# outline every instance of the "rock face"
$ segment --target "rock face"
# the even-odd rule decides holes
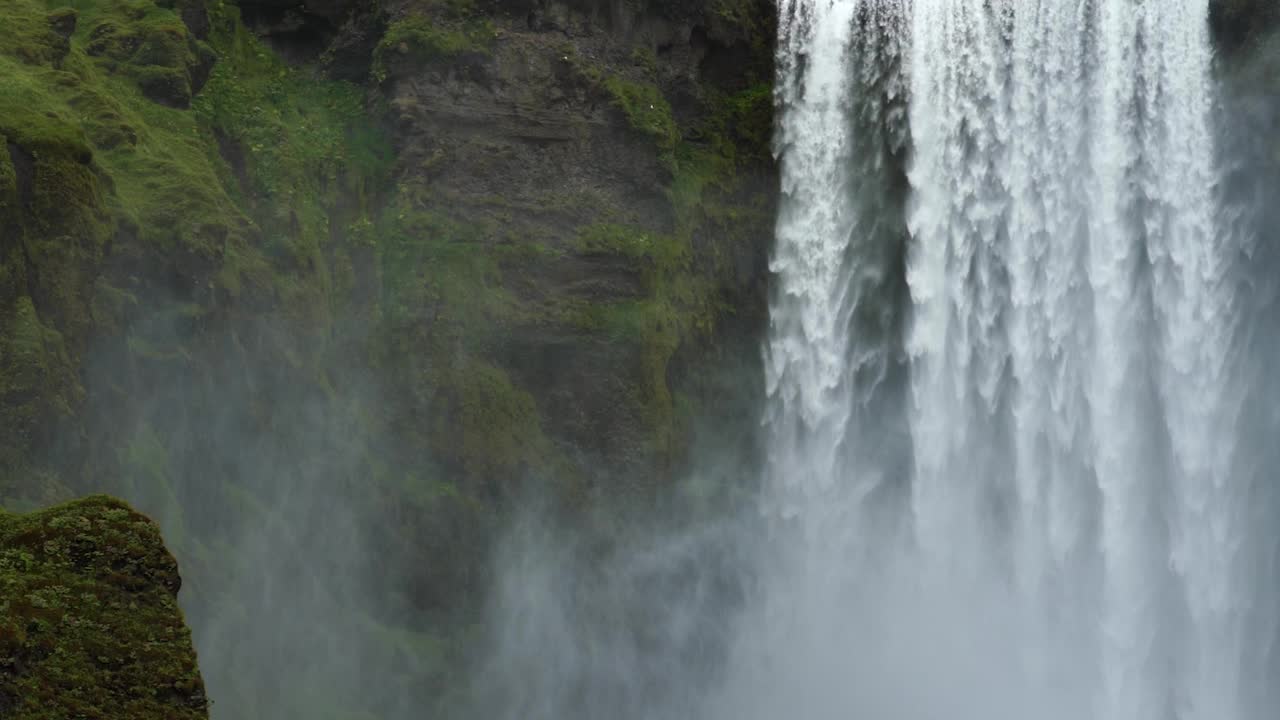
[[[515,477],[555,475],[572,493],[609,491],[589,479],[604,475],[659,486],[683,458],[680,427],[699,398],[688,384],[698,359],[756,332],[761,322],[775,180],[770,155],[772,6],[765,0],[713,0],[676,7],[659,4],[400,2],[294,6],[246,1],[244,16],[257,20],[288,11],[329,29],[304,39],[267,23],[268,38],[286,59],[319,42],[316,65],[334,77],[359,79],[366,89],[289,69],[246,31],[234,6],[125,4],[113,0],[54,14],[21,0],[0,32],[6,106],[0,114],[0,223],[7,229],[0,317],[6,422],[0,441],[27,494],[48,499],[59,488],[96,488],[75,478],[86,459],[110,460],[117,447],[174,421],[144,399],[170,381],[189,397],[191,374],[214,378],[238,363],[290,371],[272,382],[327,393],[335,357],[394,397],[387,411],[358,420],[381,444],[426,457],[478,499],[508,495]],[[185,404],[176,432],[192,431],[190,410],[223,395]],[[123,426],[107,417],[122,406],[139,408]],[[270,332],[243,332],[268,320]]]
[[[482,605],[493,530],[531,494],[572,523],[601,522],[670,494],[694,439],[726,434],[737,452],[754,424],[749,395],[710,367],[741,367],[740,387],[755,388],[776,180],[770,155],[773,7],[765,0],[708,0],[690,3],[488,2],[449,0],[308,3],[94,0],[53,12],[42,0],[13,0],[0,7],[0,503],[33,507],[96,491],[122,495],[160,523],[188,575],[184,600],[205,659],[204,673],[221,707],[234,718],[368,710],[369,700],[439,700],[455,682]],[[283,698],[243,668],[263,657],[346,643],[370,675],[282,665],[278,682],[315,690]],[[278,595],[260,590],[320,573],[352,584],[278,604]],[[357,601],[361,630],[319,624],[332,617],[353,617]],[[306,708],[281,705],[305,694]]]
[[[42,0],[0,2],[0,503],[32,507],[102,490],[124,496],[161,523],[188,576],[187,606],[205,655],[205,676],[231,718],[370,711],[369,701],[437,702],[454,689],[481,606],[494,527],[533,493],[569,523],[609,525],[621,512],[671,498],[694,442],[749,463],[767,274],[777,182],[771,157],[774,6],[770,0],[333,0],[301,4],[272,0],[84,0],[60,11]],[[259,658],[358,643],[354,669],[281,666],[271,681],[308,688],[309,707],[293,707],[242,669]],[[1254,42],[1270,0],[1219,0],[1213,18],[1224,49]],[[353,584],[274,605],[264,587],[308,581],[312,572]],[[19,703],[16,669],[35,667],[30,659],[1,666],[0,702]],[[698,495],[716,503],[741,479],[731,466]],[[359,632],[310,621],[355,614]],[[112,678],[132,678],[104,652]]]
[[[1219,47],[1226,55],[1231,56],[1271,33],[1280,25],[1280,7],[1268,0],[1211,0],[1211,24]]]
[[[546,433],[590,465],[608,467],[615,478],[663,475],[679,455],[673,362],[681,352],[715,341],[734,312],[741,328],[755,330],[761,319],[775,185],[766,147],[772,128],[770,5],[743,2],[736,17],[715,3],[691,3],[674,10],[630,4],[532,3],[490,11],[463,3],[401,3],[387,6],[389,31],[374,51],[373,72],[390,105],[403,172],[401,201],[467,226],[479,251],[495,260],[492,289],[519,311],[494,315],[503,328],[487,341],[486,358],[533,394]]]
[[[100,496],[24,516],[0,514],[0,716],[10,720],[62,720],[66,718],[129,718],[133,720],[193,720],[207,717],[207,703],[188,629],[175,599],[181,582],[175,561],[165,548],[156,525],[121,502]]]

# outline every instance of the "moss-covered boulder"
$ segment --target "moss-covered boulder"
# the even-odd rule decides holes
[[[120,502],[100,495],[25,516],[0,513],[0,716],[8,720],[63,720],[67,718],[128,718],[132,720],[184,720],[207,717],[207,702],[189,632],[175,598],[181,582],[176,562],[163,545],[157,525]]]

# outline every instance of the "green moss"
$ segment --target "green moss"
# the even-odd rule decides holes
[[[617,254],[636,260],[644,260],[648,275],[656,282],[658,277],[686,270],[689,257],[688,247],[671,236],[650,232],[638,227],[616,224],[598,224],[581,228],[575,242],[577,249],[583,252]]]
[[[523,312],[505,286],[501,265],[502,249],[486,243],[479,228],[458,222],[439,212],[417,209],[403,194],[399,203],[390,207],[378,226],[384,293],[384,328],[392,357],[411,358],[401,388],[417,396],[415,406],[428,408],[435,424],[430,435],[433,454],[460,472],[472,488],[519,479],[526,474],[543,474],[557,459],[543,432],[533,397],[512,383],[505,371],[485,358],[492,337],[519,319]]]
[[[768,39],[761,36],[768,34],[770,30],[769,23],[773,18],[773,13],[768,5],[757,0],[710,0],[709,8],[713,14],[734,25],[743,28],[751,39],[758,41]]]
[[[707,112],[703,120],[686,129],[661,130],[668,121],[656,119],[669,113],[669,106],[655,102],[653,118],[645,118],[641,112],[658,89],[615,91],[616,100],[636,126],[655,129],[651,134],[668,138],[660,143],[660,151],[667,152],[672,175],[666,191],[675,219],[674,233],[660,234],[632,225],[602,224],[581,228],[574,247],[580,252],[614,254],[636,262],[644,282],[645,298],[608,304],[570,304],[565,316],[577,327],[635,347],[637,385],[634,395],[648,430],[648,449],[661,467],[679,452],[680,430],[669,375],[672,360],[681,349],[707,343],[720,322],[733,311],[723,291],[734,283],[734,244],[758,243],[761,229],[770,225],[768,200],[741,194],[744,182],[771,161],[769,147],[772,131],[772,88],[762,83],[731,94],[709,92],[706,99]],[[605,82],[616,88],[626,87],[615,80]]]
[[[632,64],[639,68],[644,72],[645,76],[651,79],[656,79],[658,75],[658,60],[657,55],[652,46],[646,45],[637,46],[632,52],[631,57]]]
[[[417,65],[469,55],[487,56],[497,34],[491,22],[472,17],[469,3],[450,3],[443,15],[409,15],[390,24],[374,51],[372,74],[376,82],[386,81],[394,57],[399,56]]]
[[[64,286],[79,281],[75,266],[95,258],[111,229],[92,162],[93,154],[70,109],[59,98],[61,87],[56,84],[57,72],[44,68],[24,65],[0,53],[0,137],[5,138],[5,168],[8,201],[0,197],[0,210],[7,208],[11,223],[20,226],[18,233],[28,239],[27,250],[34,260],[61,269],[49,279],[65,285],[55,293],[62,302],[73,289]],[[19,178],[11,153],[22,155],[27,166],[24,178]],[[16,197],[20,180],[25,198]]]
[[[4,22],[0,24],[0,48],[4,48],[6,54],[24,64],[33,65],[47,65],[59,63],[68,53],[68,43],[65,37],[55,30],[65,27],[70,17],[65,9],[56,10],[50,14],[43,5],[20,3],[12,3],[5,8]]]
[[[395,50],[401,52],[400,46],[405,44],[408,52],[426,60],[459,55],[472,52],[487,53],[489,41],[493,40],[493,29],[488,26],[476,26],[460,30],[443,26],[437,21],[428,17],[413,15],[392,23],[378,45],[378,50],[384,52]]]
[[[771,225],[771,207],[763,187],[750,188],[750,183],[768,170],[772,161],[770,149],[773,124],[772,88],[761,83],[734,94],[711,94],[709,101],[710,114],[687,132],[688,139],[677,147],[674,173],[667,191],[676,219],[676,235],[691,243],[696,236],[703,238],[702,272],[713,276],[728,272],[727,259],[734,245],[758,241],[760,230]]]
[[[504,371],[488,363],[474,361],[450,371],[444,379],[444,411],[439,416],[435,435],[437,451],[441,457],[458,465],[471,481],[491,482],[518,481],[522,475],[544,469],[550,460],[550,447],[542,431],[537,410],[531,395],[515,386]]]
[[[709,101],[712,111],[708,119],[695,129],[691,139],[708,144],[717,153],[739,164],[769,162],[771,158],[771,144],[774,125],[774,102],[772,85],[768,83],[758,83],[736,93],[730,94],[713,93]]]
[[[639,74],[646,79],[636,80],[634,70],[627,73],[612,72],[610,68],[580,54],[573,43],[565,43],[557,51],[584,83],[604,93],[623,115],[632,129],[649,137],[657,143],[661,161],[670,166],[674,159],[673,152],[682,139],[682,132],[674,117],[670,104],[653,80],[657,76],[656,57],[651,49],[643,46],[636,48],[632,54],[632,65],[639,69]]]
[[[165,549],[155,525],[120,502],[96,496],[28,516],[0,515],[0,704],[12,720],[60,720],[71,717],[127,717],[142,720],[174,720],[207,718],[207,703],[189,633],[175,599],[180,582],[176,563]]]
[[[604,86],[611,96],[615,105],[623,112],[632,128],[654,138],[662,155],[669,156],[681,139],[680,130],[673,117],[671,106],[656,85],[648,82],[636,82],[614,74],[604,80]]]
[[[186,535],[181,508],[170,481],[172,470],[168,449],[162,437],[147,423],[143,422],[135,431],[121,454],[120,466],[127,485],[127,496],[165,528],[170,548],[179,554],[183,552]]]
[[[637,385],[634,400],[646,425],[648,450],[662,467],[669,460],[676,437],[674,406],[669,384],[668,369],[672,359],[683,343],[695,341],[713,328],[717,314],[723,310],[715,301],[713,279],[700,276],[691,265],[692,257],[687,237],[656,234],[637,227],[621,225],[594,225],[581,229],[576,244],[581,252],[614,254],[639,262],[646,293],[643,299],[601,304],[591,303],[572,305],[568,311],[568,319],[576,326],[635,348]]]
[[[77,377],[91,327],[96,327],[104,343],[149,369],[166,362],[174,372],[200,364],[189,345],[194,331],[226,313],[225,300],[273,303],[304,331],[323,337],[357,283],[351,253],[360,251],[345,240],[343,230],[370,216],[381,178],[389,172],[390,150],[359,89],[288,68],[241,27],[234,5],[214,4],[212,40],[222,57],[193,111],[155,102],[149,82],[168,83],[180,73],[193,92],[214,51],[193,39],[175,13],[146,0],[72,0],[75,6],[50,13],[41,0],[11,0],[0,13],[0,233],[7,241],[0,255],[0,343],[26,343],[22,336],[8,334],[20,318],[37,317],[46,335],[42,391],[11,405],[37,420],[10,419],[3,467],[35,476],[57,418],[75,413],[83,395]],[[124,466],[149,457],[142,445],[115,448]],[[8,353],[3,360],[11,364],[36,355]],[[247,166],[235,167],[228,160],[238,149]],[[154,464],[142,463],[138,477],[151,477]],[[4,378],[13,385],[26,374]],[[31,295],[18,307],[18,293]]]
[[[0,369],[0,397],[4,397],[6,409],[26,408],[32,415],[25,418],[33,421],[36,407],[47,405],[44,411],[70,415],[72,402],[68,398],[49,394],[49,389],[75,380],[59,376],[72,374],[61,334],[42,323],[30,297],[21,296],[0,324],[5,329],[0,339]],[[29,430],[29,423],[21,423]]]
[[[54,77],[52,72],[29,69],[7,58],[0,57],[0,131],[9,141],[31,152],[87,164],[93,155],[83,132],[63,104],[48,87]]]
[[[204,144],[206,154],[215,156],[221,169],[221,184],[229,188],[238,205],[255,220],[264,237],[269,265],[251,252],[228,253],[221,283],[236,296],[243,292],[244,278],[270,277],[267,283],[305,326],[323,327],[339,314],[343,296],[354,286],[349,254],[353,246],[344,239],[347,228],[369,223],[377,193],[391,165],[391,150],[375,113],[368,112],[363,91],[350,83],[324,80],[303,69],[288,67],[242,25],[234,7],[219,6],[214,14],[214,30],[210,40],[222,57],[193,108],[201,129],[211,131],[218,141]]]
[[[175,14],[149,3],[81,2],[78,28],[59,69],[18,62],[15,47],[0,44],[0,131],[37,158],[35,205],[26,215],[27,234],[36,250],[46,241],[50,257],[36,257],[35,262],[48,270],[41,277],[65,279],[69,286],[57,293],[67,307],[79,306],[79,324],[61,329],[78,338],[86,328],[89,282],[73,273],[52,271],[54,263],[87,265],[96,262],[96,252],[122,223],[136,231],[119,235],[118,257],[182,257],[190,274],[202,274],[217,264],[229,245],[244,247],[250,240],[250,225],[223,190],[208,148],[212,143],[187,112],[156,104],[147,95],[146,82],[174,72],[188,73],[200,50]],[[36,8],[34,1],[18,0],[21,7]]]
[[[380,222],[378,231],[384,295],[383,306],[389,324],[394,327],[408,325],[421,328],[420,347],[430,348],[431,352],[447,354],[459,345],[473,349],[483,346],[486,337],[498,329],[517,311],[514,300],[505,289],[495,250],[484,241],[477,227],[456,221],[437,211],[415,209],[415,204],[403,198],[387,209]]]
[[[210,50],[193,36],[176,13],[150,2],[133,0],[78,0],[80,15],[76,40],[95,64],[110,73],[130,78],[149,100],[165,105],[185,108],[200,88],[209,67],[216,58]]]
[[[83,393],[61,334],[43,324],[30,297],[20,296],[6,312],[0,312],[0,494],[13,494],[31,497],[47,496],[48,482],[28,483],[20,488],[27,474],[40,475],[28,453],[31,446],[50,427],[69,418]]]

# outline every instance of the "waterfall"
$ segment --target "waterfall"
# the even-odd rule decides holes
[[[1228,207],[1228,191],[1256,180],[1246,166],[1221,168],[1207,0],[779,0],[776,152],[781,174],[769,332],[764,344],[766,465],[756,508],[729,508],[714,524],[626,541],[600,572],[574,556],[572,544],[548,561],[537,550],[564,544],[514,537],[499,598],[506,609],[488,699],[500,708],[483,717],[779,720],[1270,720],[1279,701],[1280,491],[1276,476],[1275,290],[1274,250],[1248,230],[1251,211]]]
[[[1246,698],[1267,696],[1243,658],[1263,656],[1244,619],[1275,616],[1252,596],[1245,558],[1265,529],[1249,523],[1249,484],[1236,479],[1241,388],[1235,385],[1233,350],[1238,344],[1233,241],[1218,218],[1208,0],[1164,3],[1100,0],[783,0],[780,4],[778,152],[782,177],[770,333],[766,345],[768,484],[760,505],[770,531],[761,543],[759,579],[709,716],[756,718],[1095,718],[1099,720],[1245,720],[1270,711]],[[906,172],[901,194],[893,190],[894,166]]]

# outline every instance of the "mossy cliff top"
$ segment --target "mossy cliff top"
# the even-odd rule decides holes
[[[176,562],[165,548],[156,525],[118,500],[96,496],[28,515],[0,514],[0,716],[8,720],[62,720],[68,718],[112,718],[182,720],[207,717],[207,703],[188,629],[175,600],[181,582]]]

